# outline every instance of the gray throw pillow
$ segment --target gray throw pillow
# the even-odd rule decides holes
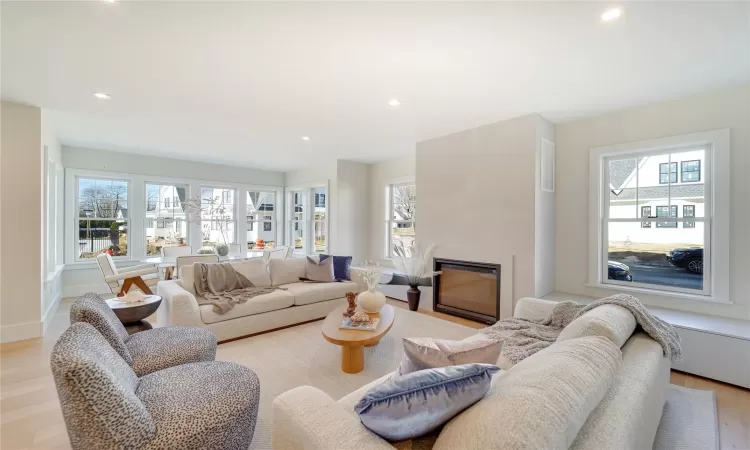
[[[327,258],[319,262],[314,260],[313,258],[307,257],[306,270],[306,278],[312,281],[323,282],[335,282],[334,271],[333,258]]]
[[[496,365],[502,349],[503,342],[487,339],[477,339],[457,341],[427,338],[403,338],[404,354],[398,371],[401,375],[425,369],[476,363],[491,364]]]
[[[386,440],[396,441],[410,439],[433,431],[482,398],[490,388],[492,376],[500,370],[496,366],[485,364],[468,364],[463,365],[424,370],[393,378],[369,390],[354,407],[363,425]]]

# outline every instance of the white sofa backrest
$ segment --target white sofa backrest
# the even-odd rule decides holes
[[[632,313],[622,306],[611,304],[605,304],[592,309],[574,320],[563,329],[557,339],[558,342],[585,336],[601,336],[607,338],[616,345],[621,348],[633,333],[636,327],[636,320]]]
[[[255,259],[234,261],[230,262],[236,271],[246,277],[250,282],[259,287],[266,287],[271,286],[271,278],[267,267],[262,258],[253,258]],[[179,278],[181,286],[187,291],[195,295],[194,282],[194,272],[193,263],[186,265],[182,265],[179,271]],[[219,259],[207,261],[195,261],[200,262],[216,263]]]
[[[270,274],[272,285],[277,286],[299,282],[299,277],[306,277],[306,258],[291,258],[289,259],[271,259],[268,261],[270,270]]]

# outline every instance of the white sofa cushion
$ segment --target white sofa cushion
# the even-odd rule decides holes
[[[178,276],[179,276],[179,282],[183,289],[195,295],[194,278],[194,270],[192,265],[181,266]]]
[[[587,336],[600,336],[608,338],[616,345],[621,348],[630,337],[635,329],[636,325],[636,320],[632,313],[625,308],[619,305],[607,304],[595,308],[585,313],[566,326],[558,336],[557,342]]]
[[[298,282],[281,286],[294,296],[294,305],[303,305],[339,298],[344,298],[347,292],[357,292],[357,284],[350,282],[334,282],[326,283],[304,282]]]
[[[268,287],[272,285],[268,264],[261,258],[255,258],[255,259],[236,261],[232,262],[231,264],[237,272],[243,275],[255,286],[260,287]]]
[[[452,450],[466,447],[467,443],[473,448],[528,450],[543,449],[547,450],[568,449],[589,415],[599,403],[609,388],[621,363],[621,351],[606,338],[591,336],[556,343],[524,360],[494,378],[493,385],[483,399],[450,421],[443,429],[434,446],[434,450]]]
[[[306,276],[306,258],[291,258],[287,259],[271,259],[268,261],[269,265],[271,281],[273,286],[279,286],[298,282]]]
[[[202,321],[206,324],[220,322],[236,318],[268,312],[290,307],[294,304],[294,296],[288,292],[283,290],[276,290],[270,293],[253,297],[246,302],[237,304],[225,314],[218,314],[214,312],[212,305],[203,305],[199,306]]]

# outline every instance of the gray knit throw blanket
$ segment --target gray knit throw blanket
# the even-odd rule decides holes
[[[539,321],[534,321],[517,318],[504,319],[491,326],[480,331],[491,339],[504,342],[501,355],[506,357],[510,363],[515,364],[527,357],[553,344],[564,327],[585,313],[601,305],[612,304],[624,307],[633,314],[637,323],[644,331],[661,345],[665,356],[670,357],[673,362],[678,362],[682,360],[679,334],[672,325],[652,315],[639,300],[632,296],[623,294],[617,294],[612,296],[597,300],[587,305],[579,304],[572,301],[564,301],[555,305],[551,313],[546,319]]]

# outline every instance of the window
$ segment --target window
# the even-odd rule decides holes
[[[230,201],[234,198],[233,194],[234,190],[230,188],[206,187],[201,187],[200,191],[201,205],[201,224],[203,245],[214,246],[218,244],[227,244],[234,243],[236,239],[236,226],[235,205]]]
[[[589,285],[623,291],[633,290],[663,296],[722,302],[730,302],[729,283],[729,223],[729,164],[730,130],[726,129],[590,149],[590,198]],[[687,180],[701,180],[674,184],[675,165],[678,161],[689,172],[700,172],[700,176],[688,175]],[[657,222],[655,227],[646,226],[646,222]]]
[[[677,205],[670,206],[656,206],[656,217],[677,218]],[[656,228],[677,228],[677,222],[656,222]]]
[[[247,220],[247,243],[248,249],[261,248],[275,248],[277,239],[274,223],[276,220],[276,193],[263,191],[247,191],[246,198]]]
[[[79,259],[86,259],[95,258],[98,253],[107,252],[114,257],[128,256],[128,233],[129,227],[128,204],[129,182],[123,180],[84,178],[77,178],[77,201],[78,205],[77,224],[77,244],[76,253]]]
[[[659,183],[662,184],[677,183],[677,163],[675,162],[673,163],[663,163],[659,164]],[[668,170],[667,168],[671,168]]]
[[[650,217],[651,213],[651,207],[649,206],[642,206],[641,209],[641,218],[646,218]],[[651,228],[651,222],[641,222],[641,227],[644,228]]]
[[[288,229],[290,245],[293,245],[297,253],[325,253],[328,247],[327,234],[328,230],[327,223],[327,187],[313,187],[295,190],[289,192],[289,216]],[[308,207],[308,199],[312,200],[312,207]]]
[[[701,179],[701,160],[693,160],[689,161],[681,161],[681,179],[683,183],[688,182],[699,182]]]
[[[146,254],[150,256],[160,254],[162,248],[183,245],[188,245],[188,228],[187,213],[184,208],[187,197],[187,187],[180,185],[146,183],[145,187],[146,201],[145,236]]]
[[[695,217],[695,206],[693,205],[683,205],[683,217],[687,219],[687,218],[691,218]],[[685,221],[683,223],[683,228],[695,228],[695,222]]]
[[[415,239],[415,218],[416,196],[416,185],[413,183],[391,184],[389,191],[389,204],[388,233],[387,240],[388,250],[387,257],[393,257],[402,256],[411,257]]]

